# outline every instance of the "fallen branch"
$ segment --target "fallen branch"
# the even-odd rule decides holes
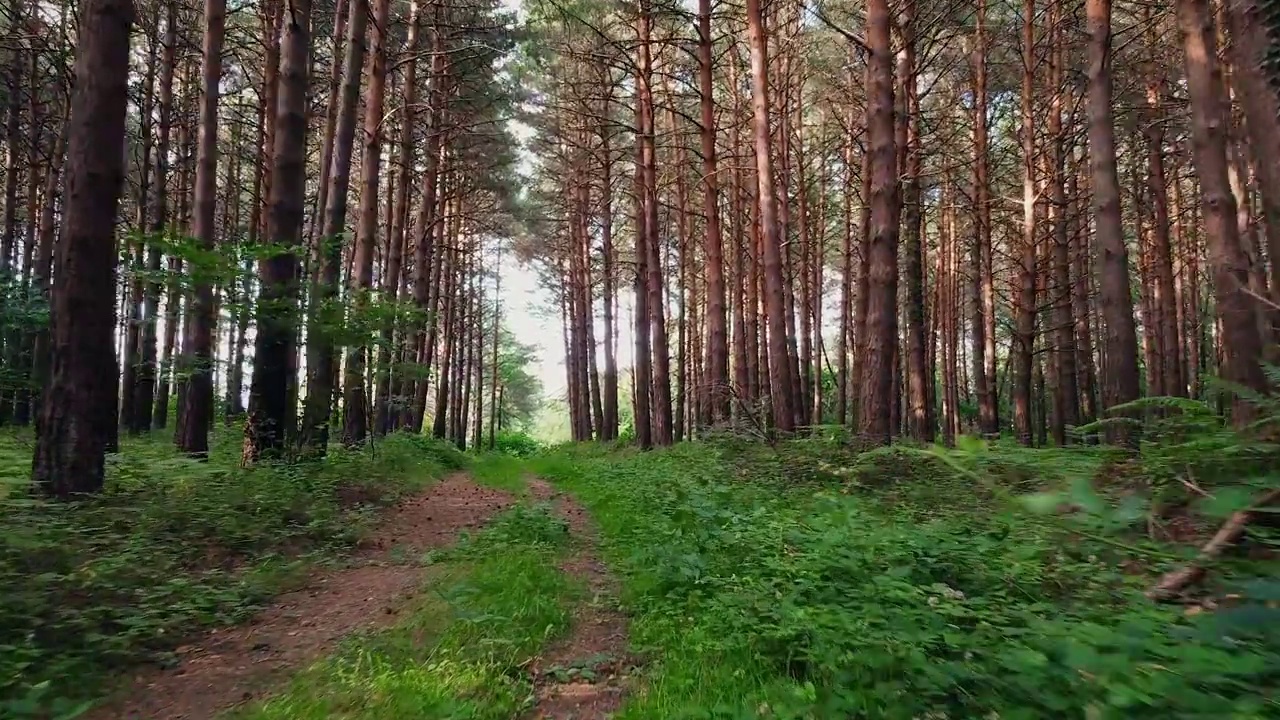
[[[1202,580],[1207,572],[1207,566],[1227,549],[1238,541],[1258,509],[1280,501],[1280,487],[1265,494],[1248,508],[1233,513],[1212,538],[1201,548],[1197,558],[1187,565],[1177,570],[1171,571],[1162,576],[1159,582],[1146,592],[1147,597],[1153,600],[1163,602],[1176,598],[1185,588]]]

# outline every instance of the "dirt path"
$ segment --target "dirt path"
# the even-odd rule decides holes
[[[305,589],[278,596],[272,604],[247,624],[212,632],[198,642],[178,648],[178,665],[170,670],[143,670],[119,700],[86,714],[87,720],[191,720],[211,718],[233,706],[258,697],[289,670],[300,668],[332,650],[338,641],[356,631],[393,623],[405,602],[422,587],[423,570],[415,561],[421,551],[450,544],[460,531],[477,528],[514,501],[507,493],[477,485],[463,474],[452,475],[391,511],[373,538],[362,546],[351,566],[318,574]]]
[[[536,704],[528,717],[532,720],[603,720],[620,707],[625,690],[626,676],[629,666],[626,619],[614,604],[616,585],[597,555],[595,530],[588,514],[572,497],[558,493],[544,480],[531,479],[528,486],[534,497],[543,501],[553,501],[555,509],[568,523],[578,546],[561,567],[564,572],[586,582],[590,598],[575,609],[572,630],[569,636],[549,649],[533,664]]]

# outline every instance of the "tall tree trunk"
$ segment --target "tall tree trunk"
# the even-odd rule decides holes
[[[202,83],[195,195],[194,235],[202,250],[211,254],[215,247],[215,222],[218,149],[218,109],[226,15],[226,0],[205,0],[205,32],[203,48]],[[186,416],[179,424],[181,434],[176,438],[179,449],[198,457],[207,457],[209,421],[213,406],[213,338],[216,319],[212,281],[200,268],[193,268],[195,277],[193,306],[184,355],[190,358],[191,366],[184,406],[180,411]]]
[[[1139,396],[1138,352],[1129,275],[1128,258],[1122,227],[1119,183],[1116,165],[1116,145],[1112,112],[1111,45],[1111,0],[1085,0],[1089,37],[1088,102],[1089,125],[1088,132],[1093,204],[1097,231],[1097,272],[1105,331],[1103,340],[1102,411],[1135,400]],[[1123,444],[1137,439],[1125,425],[1108,426],[1108,440]]]
[[[907,368],[908,432],[913,439],[928,443],[934,440],[934,425],[928,377],[933,371],[931,364],[926,364],[925,329],[924,246],[922,219],[920,177],[922,160],[919,136],[919,114],[915,60],[915,1],[909,0],[904,7],[902,20],[903,46],[898,55],[899,78],[901,83],[903,116],[896,121],[904,131],[904,145],[896,150],[904,156],[904,185],[902,189],[905,255]]]
[[[405,254],[408,248],[409,189],[413,166],[416,160],[414,137],[417,115],[417,55],[420,3],[416,0],[411,0],[408,20],[407,39],[404,49],[405,65],[403,80],[403,102],[397,164],[401,174],[395,193],[394,221],[390,229],[389,250],[386,276],[383,283],[387,301],[398,301],[400,280],[405,266]],[[385,321],[381,330],[381,347],[377,370],[376,411],[374,433],[379,436],[393,429],[393,363],[398,351],[397,345],[404,345],[404,328],[400,329],[398,339],[395,319],[390,318]]]
[[[1207,246],[1213,273],[1214,299],[1222,331],[1223,378],[1255,391],[1266,392],[1266,382],[1260,363],[1262,344],[1257,321],[1258,303],[1249,293],[1249,260],[1242,243],[1236,218],[1236,201],[1228,180],[1226,132],[1228,117],[1212,19],[1205,0],[1178,0],[1176,5],[1179,24],[1183,39],[1188,93],[1191,101],[1193,158],[1199,178]],[[1236,402],[1233,420],[1241,427],[1255,416],[1255,410],[1245,402]]]
[[[314,257],[319,269],[312,283],[312,304],[308,317],[307,348],[307,393],[301,439],[304,446],[314,453],[323,454],[327,451],[331,405],[337,368],[336,325],[340,324],[342,312],[335,304],[339,295],[352,160],[368,21],[368,9],[363,2],[351,2],[341,94],[337,114],[328,202]],[[376,196],[369,200],[375,203],[374,218],[376,222]],[[372,249],[368,258],[371,273]]]
[[[640,129],[641,166],[643,178],[643,203],[645,218],[645,249],[648,254],[645,265],[648,299],[649,329],[652,334],[650,351],[653,359],[652,387],[653,441],[659,445],[670,445],[673,439],[673,425],[670,354],[666,325],[664,295],[664,275],[661,261],[657,175],[656,130],[656,113],[652,86],[653,64],[651,52],[651,34],[653,23],[653,11],[649,0],[642,0],[638,49],[641,81],[637,88],[641,122]]]
[[[290,378],[296,373],[292,363],[297,317],[297,247],[300,241],[305,197],[305,152],[311,9],[310,0],[293,0],[283,18],[279,98],[274,120],[276,126],[271,165],[271,193],[269,202],[266,241],[281,247],[280,251],[261,260],[259,270],[261,289],[256,316],[257,328],[249,415],[246,423],[243,461],[249,465],[263,456],[281,452],[285,448],[286,434],[293,423],[294,408],[289,401]]]
[[[841,426],[849,423],[850,377],[850,355],[855,352],[855,341],[853,322],[853,294],[856,263],[853,241],[854,236],[853,209],[854,194],[849,190],[854,186],[854,124],[851,116],[845,140],[844,163],[845,191],[843,195],[843,227],[844,231],[842,251],[840,334],[839,355],[837,361],[837,383],[836,420]]]
[[[147,272],[150,277],[145,287],[141,337],[141,355],[135,387],[134,414],[129,420],[129,430],[135,434],[150,431],[155,408],[157,373],[157,327],[163,283],[160,278],[162,253],[161,249],[169,218],[169,195],[168,190],[170,141],[173,118],[173,87],[176,62],[177,24],[177,3],[171,1],[166,3],[166,26],[162,46],[158,93],[159,129],[155,155],[155,191],[151,197],[150,225],[147,229]]]
[[[362,185],[360,195],[360,212],[356,238],[354,269],[351,280],[354,313],[358,319],[368,306],[368,295],[373,291],[373,255],[377,232],[378,193],[380,178],[383,111],[387,69],[387,37],[390,0],[374,0],[370,80],[365,96],[364,145],[362,156]],[[362,343],[350,348],[347,358],[344,386],[344,443],[358,445],[364,441],[368,424],[368,414],[364,380],[367,358],[367,347]]]
[[[862,348],[864,359],[861,381],[859,432],[865,443],[888,444],[894,431],[893,419],[895,360],[898,343],[897,301],[898,285],[898,226],[896,153],[894,138],[894,84],[889,9],[887,0],[869,0],[867,6],[866,35],[869,52],[868,134],[870,147],[871,196],[870,238],[866,320],[867,336]]]
[[[973,371],[979,411],[979,429],[985,435],[998,435],[1000,428],[998,413],[998,388],[995,343],[995,301],[991,236],[991,204],[989,170],[988,129],[986,0],[977,0],[974,46],[972,56],[974,83],[974,109],[973,114],[974,136],[973,206],[974,242],[971,261],[972,285],[972,307]]]
[[[602,166],[601,189],[601,205],[602,275],[604,348],[605,355],[602,400],[604,419],[601,439],[607,441],[617,440],[619,431],[618,370],[614,344],[616,335],[614,310],[615,294],[615,278],[613,238],[612,175],[613,158],[610,143],[610,129],[602,124],[600,129]]]
[[[1155,337],[1159,361],[1159,384],[1162,395],[1185,396],[1178,341],[1177,310],[1170,232],[1169,204],[1164,160],[1165,154],[1165,115],[1162,105],[1165,83],[1153,61],[1149,72],[1146,96],[1150,116],[1143,127],[1147,148],[1147,190],[1150,197],[1152,216],[1152,239],[1154,284],[1153,310],[1156,315]],[[1157,47],[1154,28],[1148,34],[1152,48]]]
[[[113,395],[116,391],[116,378],[103,371],[115,372],[114,362],[104,363],[103,358],[114,358],[112,337],[116,264],[114,229],[124,172],[125,115],[128,97],[129,35],[135,12],[131,0],[84,0],[81,6],[68,133],[68,153],[62,235],[55,252],[51,309],[52,371],[37,423],[31,480],[40,492],[61,498],[99,490],[103,487],[105,454],[115,420]],[[104,418],[106,405],[114,411]]]
[[[1020,130],[1023,167],[1023,215],[1021,245],[1016,276],[1015,307],[1015,327],[1010,357],[1013,385],[1013,425],[1017,440],[1024,445],[1032,445],[1034,441],[1032,430],[1033,361],[1035,341],[1036,306],[1037,232],[1036,222],[1037,196],[1035,171],[1036,159],[1034,98],[1035,40],[1035,0],[1025,0],[1023,4],[1021,121]]]
[[[1231,33],[1230,51],[1234,70],[1233,80],[1239,89],[1240,103],[1244,113],[1263,218],[1266,241],[1266,253],[1270,261],[1269,284],[1273,306],[1265,312],[1269,318],[1273,342],[1280,342],[1280,167],[1276,164],[1280,155],[1280,91],[1266,79],[1266,69],[1276,69],[1275,40],[1267,37],[1268,19],[1263,15],[1268,11],[1256,0],[1226,0],[1226,14]]]
[[[135,425],[137,390],[141,360],[141,334],[145,283],[142,275],[146,262],[144,237],[148,229],[149,196],[151,188],[150,159],[152,148],[151,131],[156,84],[157,49],[153,34],[148,31],[148,63],[142,100],[139,106],[141,143],[140,174],[139,190],[136,204],[137,216],[136,230],[139,238],[131,244],[131,260],[127,318],[122,368],[120,414],[119,421],[132,436],[141,432]]]
[[[698,47],[701,126],[700,137],[703,162],[703,194],[706,225],[703,246],[707,288],[707,334],[705,375],[703,379],[704,399],[700,404],[704,411],[699,421],[705,425],[728,420],[730,414],[728,333],[726,323],[724,265],[720,220],[716,147],[716,130],[713,88],[713,52],[711,30],[711,0],[698,0]]]
[[[774,426],[779,432],[790,433],[795,429],[794,398],[789,369],[784,281],[782,267],[782,235],[777,214],[777,201],[774,185],[769,122],[769,94],[767,41],[759,0],[747,0],[748,37],[750,50],[754,145],[756,159],[757,195],[763,252],[765,295],[765,312],[767,323],[769,378]]]
[[[1050,199],[1048,215],[1052,233],[1052,283],[1053,291],[1052,374],[1056,381],[1053,390],[1053,436],[1055,444],[1061,446],[1067,443],[1066,428],[1079,425],[1079,406],[1076,361],[1076,347],[1072,309],[1071,247],[1068,226],[1069,208],[1065,184],[1067,142],[1063,119],[1066,90],[1064,86],[1064,35],[1063,0],[1053,0],[1051,25],[1050,78],[1052,97],[1049,120],[1049,134],[1052,142],[1050,165],[1049,189]]]

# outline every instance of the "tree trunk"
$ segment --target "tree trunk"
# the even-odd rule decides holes
[[[759,0],[747,0],[748,39],[750,48],[753,124],[757,182],[757,198],[761,231],[767,327],[770,395],[774,427],[783,434],[795,430],[794,397],[790,380],[784,281],[782,267],[782,236],[779,224],[772,162],[769,120],[769,94],[767,41]]]
[[[726,323],[724,265],[719,211],[715,116],[713,90],[713,52],[711,30],[711,0],[698,0],[698,47],[701,126],[700,138],[703,161],[703,195],[706,224],[703,247],[706,271],[707,325],[706,366],[703,381],[704,390],[700,423],[707,425],[728,420],[730,412],[730,395],[728,391],[728,333]]]
[[[1223,361],[1221,371],[1226,380],[1258,392],[1266,392],[1266,380],[1260,364],[1262,344],[1257,321],[1258,303],[1249,293],[1249,260],[1242,243],[1236,218],[1236,201],[1228,180],[1226,131],[1228,119],[1225,95],[1211,14],[1205,0],[1178,0],[1176,5],[1179,24],[1183,39],[1188,93],[1191,101],[1193,158],[1199,180],[1207,247],[1213,272],[1214,299],[1220,324]],[[1246,425],[1255,415],[1255,409],[1244,401],[1236,401],[1233,419],[1238,426]]]
[[[294,422],[289,389],[295,370],[293,366],[297,308],[297,247],[300,241],[305,197],[305,153],[311,9],[310,0],[293,0],[283,19],[279,97],[274,122],[276,128],[271,163],[271,181],[266,240],[282,250],[259,261],[260,292],[256,316],[257,327],[249,414],[245,428],[243,463],[250,464],[265,456],[284,451],[287,432]]]
[[[1103,340],[1102,411],[1137,399],[1139,394],[1138,352],[1128,265],[1128,257],[1122,229],[1119,182],[1116,166],[1116,145],[1112,113],[1111,46],[1111,0],[1086,0],[1089,39],[1088,100],[1089,127],[1088,132],[1093,204],[1096,218],[1097,236],[1097,272],[1105,331]],[[1108,425],[1107,437],[1111,442],[1126,444],[1137,439],[1126,425]]]
[[[328,202],[314,257],[319,269],[312,283],[312,305],[308,315],[307,354],[308,378],[301,443],[312,452],[322,455],[327,451],[331,405],[337,368],[338,349],[335,339],[343,315],[338,302],[353,151],[365,49],[368,9],[363,2],[351,2],[343,77],[336,123]],[[371,273],[372,249],[368,258]]]
[[[1037,231],[1036,223],[1037,195],[1035,171],[1036,159],[1034,96],[1035,40],[1035,0],[1025,0],[1023,7],[1021,122],[1019,131],[1021,142],[1023,171],[1022,232],[1017,270],[1014,307],[1015,327],[1010,357],[1013,385],[1013,421],[1015,436],[1021,444],[1029,446],[1034,444],[1032,407],[1036,309]]]
[[[162,254],[161,245],[169,219],[169,197],[168,188],[170,141],[173,118],[173,89],[176,60],[177,24],[177,2],[168,2],[158,90],[159,130],[155,155],[155,191],[151,197],[150,225],[147,229],[147,271],[150,276],[144,290],[141,337],[141,355],[135,387],[134,414],[128,421],[130,431],[136,434],[150,430],[155,409],[157,374],[157,325],[163,284],[160,279]]]
[[[893,434],[894,376],[894,358],[898,344],[897,300],[898,286],[898,224],[896,154],[894,136],[894,85],[889,8],[887,0],[869,0],[867,6],[866,35],[869,52],[868,133],[870,149],[871,197],[870,239],[867,287],[866,340],[861,349],[864,358],[861,379],[859,432],[865,444],[888,444]]]
[[[1276,164],[1280,155],[1280,91],[1267,81],[1266,68],[1275,69],[1275,41],[1266,35],[1269,24],[1264,7],[1256,0],[1226,0],[1226,14],[1231,33],[1230,51],[1234,70],[1233,80],[1239,88],[1240,103],[1244,113],[1263,218],[1267,255],[1270,261],[1269,283],[1273,306],[1267,310],[1273,342],[1280,341],[1280,167]]]
[[[919,136],[919,114],[915,60],[915,1],[909,0],[905,5],[902,19],[903,47],[899,54],[898,66],[903,98],[899,101],[904,113],[897,121],[905,131],[905,146],[896,149],[905,159],[904,185],[902,189],[905,255],[907,375],[908,415],[908,433],[913,439],[927,443],[934,440],[934,424],[928,378],[933,372],[933,364],[926,364],[924,245],[922,221],[920,177],[922,160]]]
[[[135,12],[131,0],[84,0],[81,6],[68,131],[68,150],[62,235],[55,252],[51,312],[51,374],[37,422],[31,480],[40,492],[64,499],[103,488],[104,460],[116,414],[104,418],[103,406],[114,406],[116,379],[103,370],[115,371],[114,362],[103,361],[114,356],[112,337],[116,264],[114,230],[124,173],[125,118],[128,98],[129,35]]]
[[[215,215],[218,150],[218,109],[226,15],[226,0],[206,0],[199,135],[195,195],[194,236],[204,252],[212,254],[216,243]],[[186,417],[178,424],[181,431],[176,443],[178,448],[196,457],[207,457],[209,421],[213,406],[213,336],[216,319],[212,280],[198,268],[194,268],[195,286],[191,316],[193,322],[188,326],[185,353],[191,363],[185,402],[180,411]]]
[[[983,434],[992,436],[1000,434],[995,342],[995,301],[991,236],[991,205],[989,173],[987,71],[986,0],[977,0],[974,47],[972,54],[974,85],[974,171],[973,182],[974,242],[971,261],[972,285],[972,307],[973,369],[979,412],[979,429]]]
[[[370,80],[365,96],[364,145],[362,156],[362,185],[360,195],[360,212],[356,237],[354,268],[350,282],[356,323],[363,322],[363,314],[367,311],[369,294],[373,291],[373,255],[377,232],[378,192],[380,180],[383,111],[387,69],[386,54],[390,0],[374,0]],[[348,351],[344,384],[344,442],[349,445],[358,445],[364,442],[368,424],[368,413],[364,382],[368,348],[361,342]]]

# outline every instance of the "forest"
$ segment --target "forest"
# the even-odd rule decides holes
[[[1280,10],[1267,0],[209,0],[10,0],[0,5],[0,147],[0,718],[588,718],[1277,718],[1280,714]]]

